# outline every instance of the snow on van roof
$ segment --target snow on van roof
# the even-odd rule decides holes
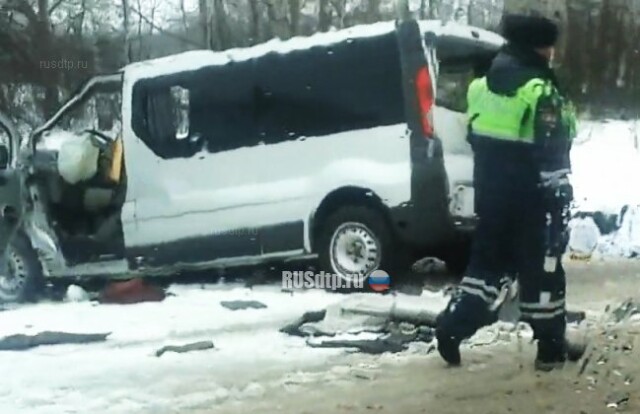
[[[433,29],[432,21],[421,21],[420,26],[423,32],[432,30],[441,36],[443,35],[474,39],[483,43],[496,46],[500,46],[505,43],[505,39],[497,33],[475,27],[451,22],[443,25],[441,24],[438,29],[434,30]]]
[[[380,36],[395,31],[395,22],[388,21],[365,25],[360,25],[341,30],[315,34],[307,37],[295,37],[287,40],[273,39],[265,43],[246,48],[237,48],[219,52],[208,50],[202,50],[190,51],[151,60],[133,63],[124,68],[125,76],[131,80],[142,78],[150,78],[179,72],[196,70],[208,66],[222,65],[235,61],[242,61],[263,56],[273,52],[284,54],[298,50],[302,50],[315,46],[327,46],[352,39]],[[478,28],[452,23],[443,24],[438,20],[427,20],[419,22],[422,32],[432,31],[437,35],[450,35],[472,39],[487,43],[499,45],[504,42],[499,35]]]

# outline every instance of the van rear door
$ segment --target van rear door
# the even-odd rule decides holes
[[[18,169],[18,154],[20,142],[17,130],[9,118],[0,112],[0,256],[1,258],[20,224],[23,214],[24,205],[23,200],[23,191],[24,187],[23,182],[22,175]]]
[[[406,228],[407,238],[414,243],[422,246],[439,244],[453,236],[453,228],[448,206],[448,182],[444,163],[442,143],[435,133],[433,114],[435,103],[436,72],[435,67],[435,51],[436,35],[432,33],[423,34],[419,24],[416,20],[405,20],[397,24],[396,33],[399,45],[403,77],[403,86],[405,106],[405,118],[410,134],[411,174],[411,202],[404,214],[411,225]]]

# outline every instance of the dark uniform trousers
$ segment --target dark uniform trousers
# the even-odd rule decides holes
[[[536,339],[556,341],[564,338],[566,324],[565,295],[566,281],[563,269],[553,272],[545,272],[544,266],[547,246],[547,210],[544,190],[538,187],[539,179],[529,149],[522,144],[493,142],[488,145],[474,145],[475,159],[474,179],[476,211],[478,219],[469,267],[456,295],[439,318],[438,328],[459,341],[471,337],[479,328],[497,322],[497,312],[490,309],[506,280],[517,276],[522,321],[530,323]]]

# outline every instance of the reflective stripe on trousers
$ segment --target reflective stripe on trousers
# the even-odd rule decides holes
[[[492,304],[498,297],[500,292],[497,288],[490,285],[484,280],[466,276],[468,277],[464,277],[459,286],[459,288],[462,292],[479,297],[488,304]]]
[[[536,303],[521,303],[520,308],[523,318],[531,320],[548,320],[556,318],[565,314],[566,310],[566,303],[565,299],[560,299],[560,300]]]

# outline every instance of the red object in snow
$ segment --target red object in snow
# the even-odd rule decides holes
[[[101,292],[98,301],[104,304],[133,304],[147,302],[159,302],[165,299],[166,295],[163,289],[147,283],[142,279],[138,278],[127,281],[119,282],[110,282]]]

